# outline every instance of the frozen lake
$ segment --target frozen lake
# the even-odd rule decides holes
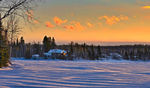
[[[0,70],[0,88],[150,88],[150,62],[140,62],[120,61],[102,61],[104,62],[98,61],[61,61],[41,60],[37,61],[31,60],[13,60],[13,65],[11,69]]]

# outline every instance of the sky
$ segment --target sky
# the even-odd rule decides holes
[[[56,41],[59,43],[66,43],[71,41],[80,42],[88,42],[92,43],[105,42],[150,42],[150,1],[148,0],[43,0],[42,2],[38,3],[38,7],[34,8],[36,9],[26,14],[30,17],[31,15],[35,17],[37,19],[36,20],[32,20],[33,24],[29,26],[23,25],[24,29],[20,36],[24,36],[25,40],[28,42],[35,41],[39,41],[40,43],[45,35],[55,37]]]

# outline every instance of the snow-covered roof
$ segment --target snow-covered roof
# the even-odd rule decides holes
[[[67,53],[67,51],[59,49],[52,49],[48,52],[49,54],[54,53],[58,53],[62,54],[63,53]]]
[[[33,54],[35,55],[32,55],[32,57],[39,57],[41,55],[37,54]]]

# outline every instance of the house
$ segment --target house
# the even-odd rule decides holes
[[[65,59],[67,56],[67,51],[60,49],[52,49],[50,50],[46,53],[44,53],[44,57],[46,58],[59,59]]]
[[[36,54],[32,55],[32,58],[35,59],[39,59],[40,57],[40,55],[39,54]]]

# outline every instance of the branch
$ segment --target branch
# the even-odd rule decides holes
[[[0,20],[2,20],[11,15],[22,5],[28,1],[26,0],[22,0],[24,1],[20,0],[19,2],[11,6],[8,10],[8,12],[7,10],[3,17],[0,18]],[[0,0],[1,1],[3,0]]]

